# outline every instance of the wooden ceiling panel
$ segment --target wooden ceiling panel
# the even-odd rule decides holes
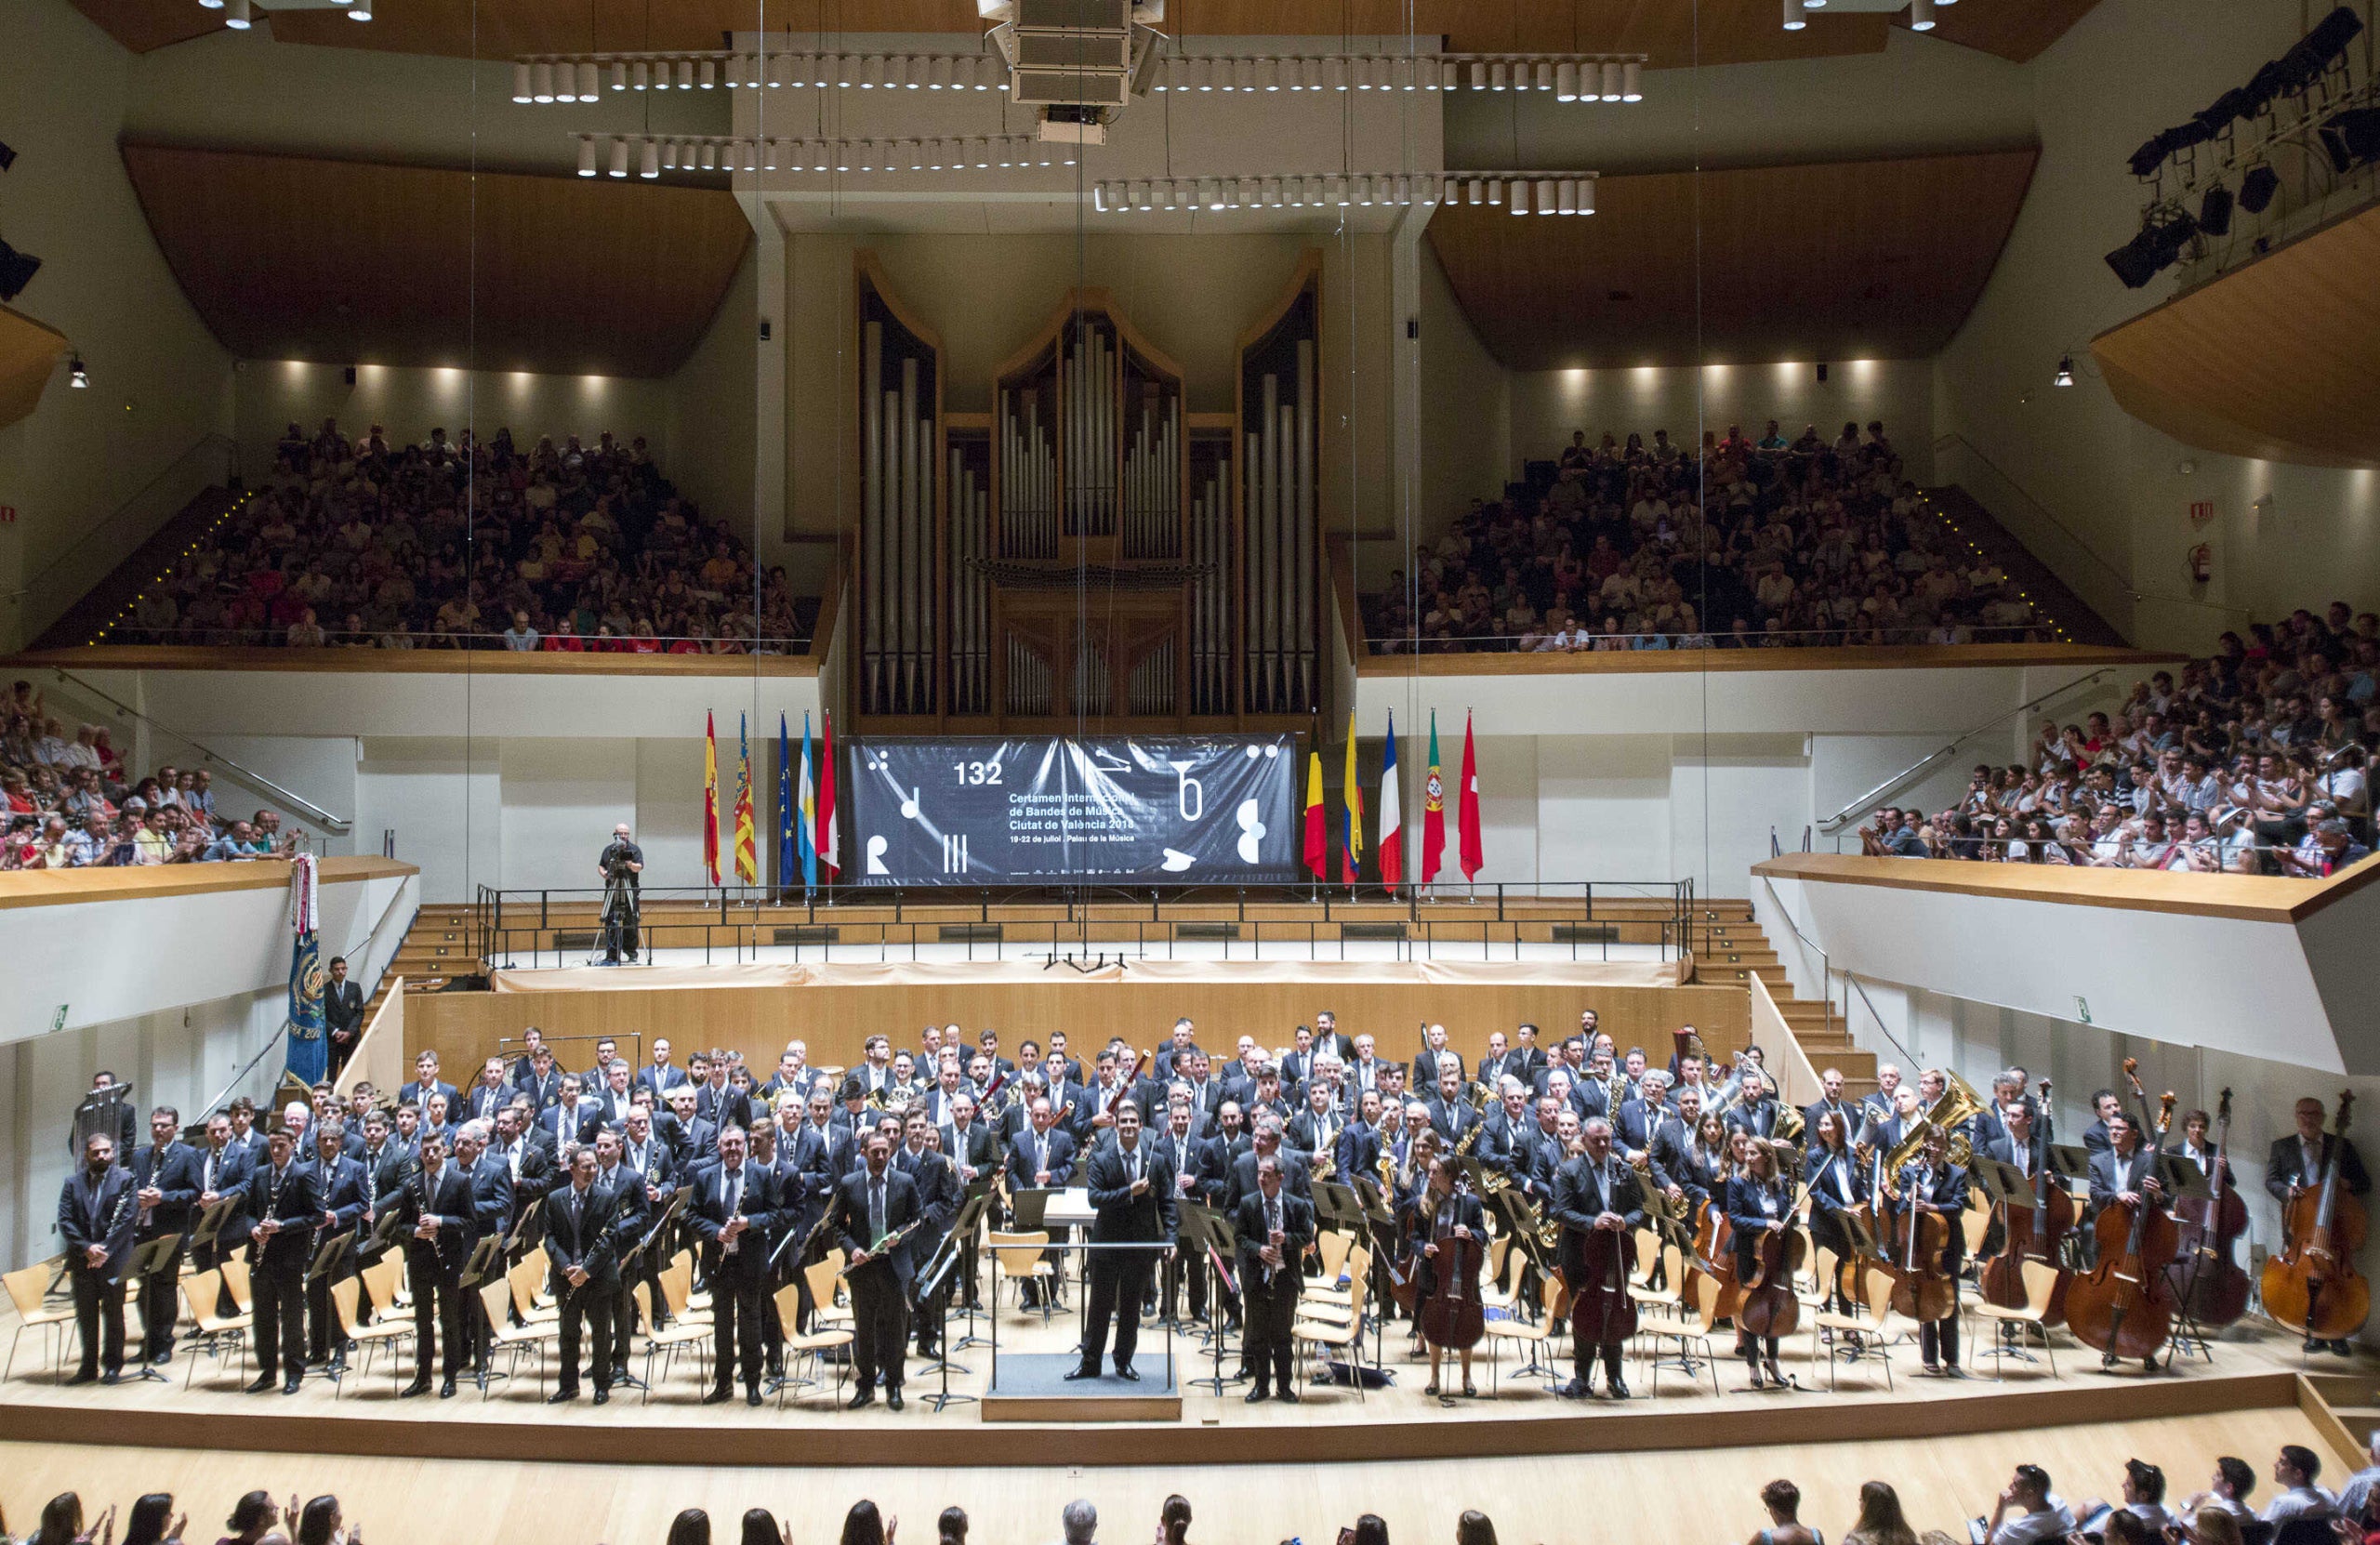
[[[1514,217],[1495,206],[1445,204],[1433,218],[1427,234],[1474,330],[1497,359],[1515,369],[1927,357],[1948,342],[1981,291],[2020,206],[2038,152],[2022,150],[1901,159],[1601,178],[1595,217]]]
[[[14,424],[33,413],[60,358],[69,353],[69,339],[53,328],[7,306],[0,306],[0,429]]]
[[[2380,209],[2366,209],[2210,282],[2100,336],[2091,346],[2112,395],[2134,416],[2188,444],[2224,454],[2327,467],[2380,467]]]
[[[1408,20],[1407,0],[1172,0],[1166,29],[1179,37],[1386,34],[1444,35],[1459,50],[1643,51],[1662,69],[1876,52],[1895,19],[1885,14],[1814,11],[1802,33],[1784,32],[1777,0],[1416,0]],[[730,30],[970,33],[982,29],[972,0],[401,0],[385,5],[369,23],[354,23],[337,8],[270,11],[268,24],[280,41],[391,51],[501,59],[544,51],[714,48]],[[2030,59],[2096,0],[1976,0],[1942,9],[1938,35],[2016,59]],[[218,29],[222,12],[202,10],[190,0],[73,0],[80,9],[127,46],[139,52]]]
[[[241,357],[661,377],[676,370],[711,321],[750,239],[749,223],[729,191],[656,184],[480,173],[400,166],[128,144],[123,157],[160,247],[192,304],[225,347]]]

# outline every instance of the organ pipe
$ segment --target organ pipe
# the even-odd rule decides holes
[[[1301,337],[1296,346],[1297,404],[1295,514],[1292,526],[1294,614],[1292,626],[1300,658],[1299,706],[1315,704],[1319,663],[1316,654],[1318,620],[1316,610],[1318,507],[1316,495],[1316,341]]]
[[[864,684],[871,707],[882,708],[884,690],[882,653],[885,570],[882,486],[879,473],[882,418],[873,406],[879,402],[882,369],[882,324],[871,320],[864,327],[862,393],[864,591]]]
[[[935,648],[939,581],[934,528],[938,449],[930,376],[932,353],[896,324],[871,316],[864,322],[860,426],[862,481],[863,627],[860,680],[865,704],[872,711],[910,714],[936,711],[941,676]]]

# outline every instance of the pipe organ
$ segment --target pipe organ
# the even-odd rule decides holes
[[[892,733],[1069,728],[1078,718],[1147,729],[1221,730],[1312,715],[1320,691],[1318,257],[1307,255],[1286,296],[1237,346],[1231,411],[1193,412],[1183,370],[1142,336],[1104,290],[1076,291],[992,376],[986,411],[945,411],[941,345],[887,290],[881,269],[865,253],[859,260],[855,436],[859,480],[854,687],[866,731]]]

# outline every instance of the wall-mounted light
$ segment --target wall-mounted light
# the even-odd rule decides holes
[[[2054,385],[2062,388],[2070,387],[2075,384],[2071,355],[2061,357],[2054,376]]]
[[[74,389],[87,389],[90,383],[88,374],[84,363],[78,353],[71,356],[69,369],[70,386]]]

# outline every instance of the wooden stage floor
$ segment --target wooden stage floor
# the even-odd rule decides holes
[[[187,1349],[178,1349],[170,1381],[63,1388],[46,1370],[37,1332],[28,1334],[0,1396],[0,1440],[469,1459],[606,1460],[721,1466],[999,1465],[1026,1451],[1076,1467],[1168,1463],[1329,1462],[1760,1446],[1779,1442],[1848,1442],[2019,1431],[2127,1419],[2298,1407],[2311,1387],[2298,1374],[2380,1376],[2380,1357],[2303,1359],[2294,1339],[2245,1324],[2175,1372],[2101,1374],[2096,1357],[2060,1334],[2056,1379],[2043,1363],[2011,1365],[2004,1383],[1981,1371],[1963,1381],[1919,1378],[1913,1343],[1892,1348],[1893,1388],[1873,1359],[1842,1368],[1840,1390],[1829,1392],[1827,1360],[1806,1333],[1785,1342],[1781,1364],[1806,1389],[1751,1393],[1741,1362],[1726,1359],[1694,1380],[1665,1367],[1657,1380],[1631,1358],[1631,1401],[1565,1402],[1507,1361],[1494,1391],[1484,1346],[1475,1369],[1479,1398],[1443,1403],[1420,1393],[1428,1374],[1394,1327],[1383,1349],[1397,1385],[1359,1397],[1347,1388],[1306,1384],[1301,1405],[1244,1403],[1245,1383],[1218,1395],[1195,1384],[1212,1366],[1194,1339],[1176,1338],[1183,1399],[1180,1422],[984,1421],[980,1405],[959,1403],[938,1414],[926,1402],[940,1383],[910,1363],[906,1412],[844,1410],[826,1384],[779,1405],[701,1406],[697,1365],[684,1356],[646,1404],[630,1389],[605,1406],[547,1406],[530,1362],[485,1399],[467,1382],[456,1399],[397,1399],[385,1356],[346,1379],[344,1391],[311,1378],[296,1396],[244,1394],[228,1362],[202,1356],[186,1392]],[[1074,1320],[1018,1312],[1012,1295],[1001,1311],[1001,1352],[1064,1352],[1075,1339]],[[952,1392],[981,1396],[989,1368],[989,1347],[960,1350]],[[1142,1334],[1145,1361],[1161,1353],[1163,1333],[1152,1326]]]

